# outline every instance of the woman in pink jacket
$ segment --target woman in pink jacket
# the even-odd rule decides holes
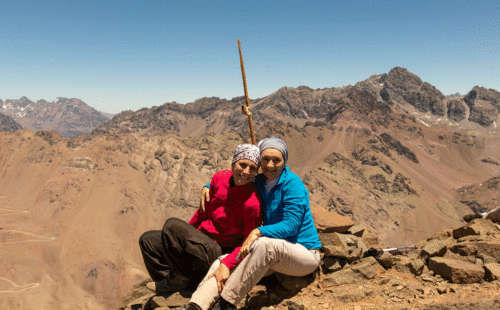
[[[257,145],[243,144],[237,147],[232,159],[232,170],[219,171],[213,177],[210,184],[210,201],[205,204],[205,209],[196,211],[189,223],[176,218],[168,219],[161,230],[145,232],[140,238],[139,243],[146,267],[151,277],[155,281],[156,293],[160,295],[180,290],[198,284],[209,270],[212,264],[223,254],[228,254],[220,262],[219,267],[211,274],[221,283],[225,282],[234,268],[239,264],[236,260],[242,243],[253,229],[262,224],[260,196],[256,185],[252,182],[257,173],[260,162],[260,154]]]

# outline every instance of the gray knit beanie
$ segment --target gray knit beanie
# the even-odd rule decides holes
[[[284,140],[280,138],[275,136],[271,136],[260,141],[258,144],[260,151],[260,155],[262,156],[263,151],[267,149],[275,149],[279,150],[282,154],[286,165],[288,157],[288,151],[287,146]]]

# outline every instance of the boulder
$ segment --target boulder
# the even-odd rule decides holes
[[[340,234],[336,233],[324,233],[320,232],[319,237],[322,244],[323,251],[325,254],[325,256],[332,256],[344,258],[349,258],[349,249],[346,241]]]
[[[328,211],[312,203],[311,204],[311,210],[315,225],[318,232],[332,233],[333,232],[344,232],[351,228],[355,224],[352,220],[337,213]]]
[[[425,266],[426,266],[424,261],[421,259],[417,258],[415,259],[410,259],[409,267],[412,274],[417,275],[421,275],[423,271]]]
[[[378,257],[378,261],[386,268],[391,268],[395,263],[395,261],[394,256],[386,252],[384,252]]]
[[[434,240],[425,245],[420,254],[421,257],[426,260],[431,257],[437,256],[441,256],[445,254],[447,247],[446,249],[446,244],[444,241],[437,239]]]
[[[466,236],[472,236],[476,235],[485,236],[499,233],[498,232],[498,229],[492,221],[481,219],[475,219],[466,225],[459,228],[453,230],[453,235],[454,239],[458,239],[462,238]]]
[[[484,265],[485,275],[485,279],[489,281],[499,280],[500,278],[500,264],[494,263],[487,263]]]
[[[480,241],[467,241],[458,243],[450,248],[452,252],[456,253],[462,256],[474,255],[475,256],[482,255],[486,255],[497,259],[499,263],[500,259],[500,242],[495,240],[490,241],[482,240]]]
[[[326,257],[323,259],[323,263],[326,269],[330,272],[335,272],[341,270],[345,264],[345,260],[335,257]]]
[[[368,230],[366,226],[362,224],[357,224],[353,226],[348,230],[349,233],[358,237],[362,237],[364,233]]]
[[[400,255],[396,255],[398,256],[393,256],[395,262],[394,264],[394,268],[398,271],[404,273],[411,273],[410,267],[411,259],[406,256]]]
[[[325,276],[322,280],[322,285],[325,287],[335,286],[339,285],[355,283],[367,279],[373,279],[377,275],[385,272],[385,269],[379,264],[375,258],[371,257],[367,257],[359,260],[355,262],[350,266],[342,270]]]
[[[484,277],[485,273],[484,269],[472,263],[464,261],[449,259],[438,257],[434,257],[429,259],[429,269],[454,283],[476,283],[481,281]]]

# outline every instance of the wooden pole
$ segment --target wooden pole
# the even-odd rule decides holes
[[[240,63],[242,75],[244,90],[246,106],[242,104],[242,112],[246,115],[248,116],[248,120],[249,124],[251,138],[252,144],[256,144],[252,120],[252,116],[250,110],[250,106],[249,97],[247,89],[246,79],[244,65],[242,53],[241,48],[241,43],[239,39],[238,38],[238,43],[240,59]]]

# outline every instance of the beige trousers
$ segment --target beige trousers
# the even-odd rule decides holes
[[[212,265],[208,272],[198,286],[196,291],[192,295],[190,302],[195,303],[199,306],[204,310],[210,309],[215,302],[219,296],[216,279],[214,277],[207,279],[221,264],[221,260],[225,258],[228,254],[219,257]]]
[[[497,208],[490,211],[485,215],[484,214],[483,218],[491,220],[491,221],[496,223],[500,223],[500,207],[497,207]]]
[[[309,250],[300,244],[295,243],[291,243],[282,239],[260,237],[256,241],[253,251],[235,268],[227,281],[221,294],[224,299],[236,306],[258,282],[265,276],[270,275],[275,272],[293,276],[304,276],[313,272],[320,265],[320,254],[319,250]],[[190,301],[198,305],[204,310],[208,310],[218,298],[218,292],[215,278],[207,279],[208,276],[220,266],[220,260],[226,256],[222,256],[212,264],[210,270],[202,281],[193,295]]]

